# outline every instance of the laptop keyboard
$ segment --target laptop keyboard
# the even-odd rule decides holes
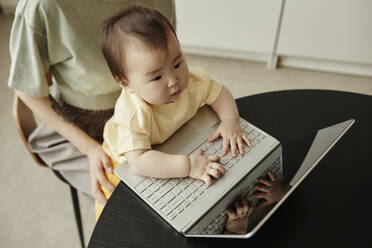
[[[188,177],[186,178],[159,179],[157,178],[146,178],[135,187],[136,191],[144,197],[156,209],[164,214],[169,220],[173,220],[178,215],[188,207],[209,188],[203,181]],[[218,154],[221,158],[220,163],[225,167],[226,171],[230,170],[243,156],[239,155],[233,158],[230,151],[226,156],[221,157],[223,153],[222,143],[222,139],[212,143],[207,140],[195,150],[203,149],[205,155],[210,156],[208,155]],[[265,138],[264,134],[255,129],[245,121],[240,120],[240,125],[250,140],[252,145],[251,147],[244,146],[245,154],[251,150],[261,141]],[[209,129],[209,133],[212,134],[218,125],[218,123]]]

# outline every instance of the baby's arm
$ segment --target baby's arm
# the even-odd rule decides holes
[[[214,181],[222,176],[225,172],[224,167],[218,163],[219,157],[215,156],[207,157],[202,154],[202,151],[188,156],[184,155],[177,155],[169,154],[154,150],[136,150],[125,153],[125,155],[132,170],[139,175],[158,178],[166,178],[185,177],[189,176],[193,178],[203,180],[207,185],[211,185]]]
[[[239,153],[242,154],[244,153],[243,141],[249,146],[251,145],[249,139],[240,128],[239,117],[239,113],[235,101],[233,97],[227,88],[223,87],[220,94],[215,101],[211,106],[217,114],[221,122],[221,123],[215,132],[210,138],[210,141],[215,141],[220,135],[223,139],[223,143],[224,155],[228,152],[229,145],[231,147],[231,151],[234,157],[238,154],[237,148],[238,146]]]

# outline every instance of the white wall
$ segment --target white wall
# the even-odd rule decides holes
[[[200,1],[196,0],[176,0],[177,26],[178,35],[182,45],[186,51],[192,52],[194,47],[205,48],[209,51],[216,49],[215,52],[222,51],[229,53],[234,51],[258,53],[269,56],[273,49],[281,2],[276,0],[263,1],[257,0],[235,0],[233,1],[219,0]]]
[[[372,64],[372,0],[286,0],[278,49],[278,53],[284,55],[298,56],[358,63]]]

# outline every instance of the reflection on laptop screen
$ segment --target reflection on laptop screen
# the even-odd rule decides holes
[[[234,219],[228,214],[225,215],[225,226],[222,233],[215,233],[208,236],[214,237],[247,238],[251,237],[266,221],[309,173],[327,153],[342,136],[354,122],[354,120],[349,120],[317,131],[311,134],[295,139],[288,141],[282,141],[283,165],[283,175],[279,180],[271,175],[267,171],[264,181],[257,181],[257,184],[261,190],[256,190],[253,194],[257,193],[270,194],[276,194],[276,198],[272,196],[273,202],[269,202],[265,199],[261,199],[252,206],[253,212],[247,211],[247,218],[242,217]],[[233,201],[230,210],[236,211],[235,214],[238,214]],[[198,236],[207,237],[207,235],[200,234],[191,236]],[[239,198],[239,202],[238,206],[244,205]],[[260,168],[259,164],[255,169]],[[279,190],[273,190],[274,187]],[[267,203],[263,204],[264,200]]]

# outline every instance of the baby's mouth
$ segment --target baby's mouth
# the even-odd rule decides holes
[[[171,95],[172,98],[177,96],[177,95],[182,91],[178,90],[176,91],[172,94]]]

